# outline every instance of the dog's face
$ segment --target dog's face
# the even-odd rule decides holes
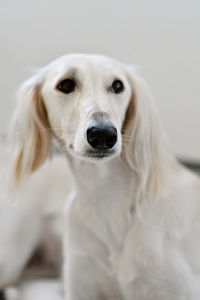
[[[61,140],[67,151],[73,155],[85,160],[96,161],[108,159],[120,154],[122,147],[122,135],[121,133],[127,108],[131,97],[131,89],[125,69],[125,66],[115,61],[102,56],[80,55],[70,55],[57,60],[47,67],[45,78],[41,88],[42,97],[46,107],[51,128],[58,139]]]
[[[39,71],[22,85],[18,95],[18,104],[13,121],[14,142],[13,147],[13,172],[16,183],[38,168],[48,156],[49,147],[53,134],[59,140],[65,151],[73,157],[90,162],[106,161],[115,157],[122,153],[121,158],[130,168],[138,172],[139,176],[144,173],[146,184],[154,182],[151,186],[157,185],[158,170],[161,139],[159,123],[157,119],[149,89],[145,82],[129,66],[103,56],[74,54],[61,57]]]

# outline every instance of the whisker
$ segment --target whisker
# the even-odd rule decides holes
[[[73,136],[69,134],[64,134],[66,135],[63,135],[57,138],[62,139],[67,138]]]
[[[138,138],[134,137],[130,137],[132,138],[126,137],[128,138],[122,138],[122,141],[134,141]]]

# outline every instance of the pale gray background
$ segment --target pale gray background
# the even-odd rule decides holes
[[[172,141],[172,148],[176,154],[189,158],[200,159],[200,83],[200,1],[190,0],[131,0],[115,1],[103,0],[99,1],[85,0],[81,1],[53,0],[5,0],[0,0],[0,73],[1,77],[0,86],[0,115],[1,125],[0,132],[7,133],[14,105],[14,94],[20,82],[28,76],[32,68],[42,66],[58,56],[70,52],[102,53],[142,67],[141,73],[150,84],[156,97],[156,101],[165,127]]]

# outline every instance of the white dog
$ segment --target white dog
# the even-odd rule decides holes
[[[93,300],[97,299],[118,300],[200,300],[200,179],[179,165],[169,150],[165,136],[152,101],[152,97],[148,87],[132,68],[116,61],[103,56],[75,54],[61,57],[39,71],[22,86],[13,125],[15,143],[13,147],[15,184],[19,184],[24,178],[43,163],[49,150],[50,141],[53,137],[58,140],[65,154],[70,168],[73,181],[73,190],[66,206],[64,248],[64,278],[65,300]]]

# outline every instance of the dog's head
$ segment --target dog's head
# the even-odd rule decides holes
[[[91,55],[81,55],[77,54],[62,57],[56,60],[41,70],[24,84],[20,89],[18,105],[15,115],[13,127],[15,138],[15,176],[18,181],[23,175],[31,172],[38,168],[47,156],[50,142],[52,136],[56,137],[67,152],[74,157],[90,162],[97,162],[112,159],[122,154],[130,166],[141,171],[146,167],[156,165],[158,149],[157,136],[157,124],[154,120],[155,116],[150,93],[147,86],[135,73],[133,69],[126,65],[103,56]]]
[[[51,128],[55,135],[61,142],[69,153],[74,156],[89,161],[93,161],[109,159],[121,153],[122,141],[121,131],[127,108],[131,94],[131,88],[125,70],[121,64],[104,57],[99,56],[77,55],[72,55],[60,59],[49,66],[47,74],[41,88],[41,94],[48,114],[48,118]]]

